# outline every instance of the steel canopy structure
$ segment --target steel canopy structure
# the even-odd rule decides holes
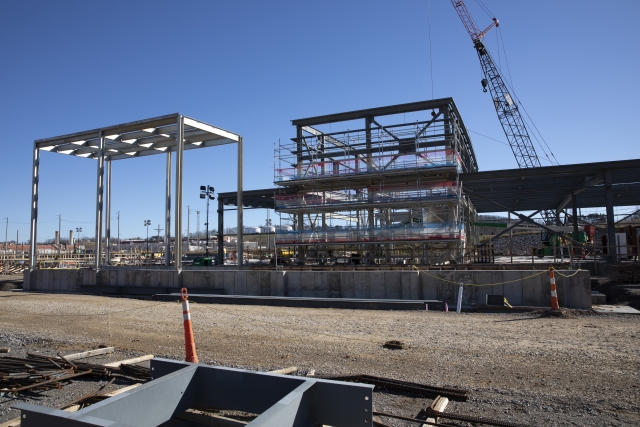
[[[606,183],[609,179],[613,206],[625,206],[640,205],[640,159],[553,166],[535,168],[498,170],[459,174],[465,190],[469,195],[479,213],[514,211],[554,210],[558,213],[572,202],[572,194],[576,196],[576,208],[591,208],[606,207]]]
[[[134,158],[158,154],[166,154],[165,260],[165,265],[170,266],[171,195],[172,155],[176,152],[175,185],[175,269],[180,270],[182,266],[182,248],[181,244],[182,228],[182,186],[184,166],[184,151],[234,143],[238,144],[237,202],[239,206],[238,213],[238,223],[239,227],[238,240],[242,242],[242,165],[243,141],[241,136],[198,120],[175,113],[168,115],[49,138],[36,140],[33,149],[33,168],[32,181],[30,271],[36,268],[36,253],[40,160],[40,150],[97,160],[96,191],[96,271],[102,267],[101,248],[103,233],[102,225],[104,220],[106,242],[105,259],[108,266],[110,258],[110,224],[112,161]],[[237,255],[242,261],[242,248]]]

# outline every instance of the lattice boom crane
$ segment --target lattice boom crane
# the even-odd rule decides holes
[[[482,81],[483,91],[487,92],[488,87],[493,99],[497,114],[509,144],[520,168],[540,167],[541,164],[524,121],[517,105],[511,96],[505,83],[482,40],[484,36],[491,28],[499,26],[499,22],[495,17],[491,24],[483,31],[479,31],[472,18],[463,0],[450,0],[473,42],[478,55],[485,78]]]

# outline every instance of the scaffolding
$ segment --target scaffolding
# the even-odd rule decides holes
[[[275,150],[274,182],[281,190],[275,197],[275,208],[281,218],[281,224],[276,233],[275,243],[282,253],[294,254],[296,263],[315,263],[326,264],[346,261],[365,264],[396,263],[426,264],[448,262],[462,262],[470,225],[475,217],[475,211],[460,183],[459,174],[463,172],[477,172],[477,165],[470,139],[453,100],[448,98],[295,120],[296,138],[278,144]]]

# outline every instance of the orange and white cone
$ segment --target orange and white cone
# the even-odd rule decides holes
[[[193,330],[189,308],[187,288],[182,288],[181,293],[184,327],[185,342],[186,360],[188,362],[194,363],[198,363],[198,358],[196,352],[195,342],[193,334]]]
[[[551,302],[551,306],[552,310],[559,310],[559,306],[558,301],[557,292],[554,274],[554,270],[551,266],[549,270],[550,280]]]

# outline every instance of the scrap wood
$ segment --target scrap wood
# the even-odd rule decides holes
[[[446,408],[450,400],[446,398],[441,396],[438,396],[432,403],[430,407],[434,412],[443,413]],[[430,422],[437,423],[438,421],[438,417],[431,416],[425,421]],[[426,426],[427,424],[422,425]]]
[[[290,367],[288,368],[280,369],[278,370],[268,371],[268,373],[285,375],[297,372],[298,368],[296,367]]]
[[[106,348],[101,348],[73,354],[68,355],[64,356],[66,360],[73,360],[85,358],[94,356],[98,355],[109,354],[114,352],[114,347],[104,347]]]
[[[209,427],[242,427],[247,426],[248,422],[241,421],[215,414],[210,414],[198,412],[194,412],[193,410],[188,410],[174,417],[176,418],[196,424]]]
[[[110,368],[117,368],[121,366],[123,364],[127,364],[129,365],[149,360],[154,358],[154,354],[149,354],[142,356],[138,357],[114,362],[105,364],[103,366]]]
[[[481,417],[472,416],[468,415],[456,414],[450,414],[439,413],[430,408],[426,408],[425,412],[429,414],[434,415],[441,418],[449,419],[459,421],[464,421],[472,423],[491,425],[501,427],[531,427],[526,424],[516,423]]]
[[[8,353],[10,352],[10,348],[0,348],[0,353]]]

